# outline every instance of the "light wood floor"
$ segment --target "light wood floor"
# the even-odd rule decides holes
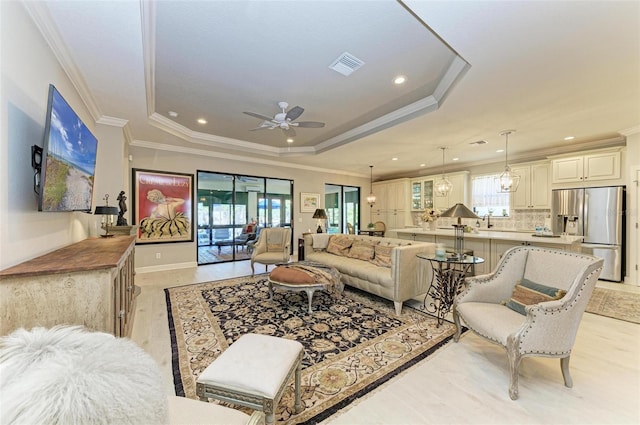
[[[519,381],[520,399],[512,402],[508,395],[508,366],[505,350],[468,332],[458,343],[451,343],[423,361],[326,421],[331,424],[640,424],[640,325],[585,313],[574,346],[570,367],[574,385],[572,389],[564,387],[558,359],[526,358],[522,361]],[[161,366],[168,393],[174,393],[171,365],[171,354],[164,288],[222,279],[250,274],[249,261],[243,261],[178,270],[136,274],[136,284],[142,288],[137,302],[132,335],[132,339],[144,348]],[[639,287],[599,282],[600,286],[639,292]],[[264,272],[264,266],[259,265],[257,271]]]

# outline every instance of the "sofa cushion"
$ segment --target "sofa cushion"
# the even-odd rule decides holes
[[[510,299],[506,303],[507,307],[521,314],[526,315],[525,307],[531,305],[546,301],[557,300],[563,297],[567,291],[533,282],[523,277],[516,285]]]
[[[379,244],[374,247],[374,258],[370,261],[375,265],[383,267],[391,267],[391,258],[392,252],[395,246],[389,245],[383,245]]]
[[[327,248],[327,252],[332,254],[339,255],[343,256],[347,254],[351,246],[353,241],[347,237],[339,235],[335,235],[330,238]]]
[[[348,251],[347,256],[351,258],[368,261],[374,258],[374,247],[380,242],[376,241],[355,240]]]

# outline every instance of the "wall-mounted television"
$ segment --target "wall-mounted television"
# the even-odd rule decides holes
[[[39,182],[37,182],[38,204],[38,211],[91,211],[97,151],[97,139],[86,126],[54,86],[50,84],[49,88],[47,112]]]

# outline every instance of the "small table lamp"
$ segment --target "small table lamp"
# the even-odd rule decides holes
[[[473,218],[478,219],[479,217],[465,206],[461,203],[457,203],[439,216],[442,217],[453,217],[457,218],[457,224],[452,225],[455,229],[455,245],[454,249],[458,259],[462,259],[464,256],[464,226],[461,222],[461,218]]]
[[[108,205],[108,199],[110,195],[106,194],[104,199],[106,204],[105,206],[96,206],[94,213],[96,215],[103,215],[101,222],[106,231],[105,235],[101,235],[101,237],[111,237],[115,235],[109,233],[109,227],[113,225],[113,216],[116,216],[120,213],[117,207]]]
[[[319,208],[315,210],[315,211],[312,218],[317,219],[318,219],[318,222],[317,233],[323,233],[323,231],[321,225],[321,220],[326,219],[327,219],[327,216],[325,210],[321,208]]]

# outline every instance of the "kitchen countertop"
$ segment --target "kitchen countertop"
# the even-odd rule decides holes
[[[582,236],[577,236],[565,235],[558,237],[542,237],[534,236],[534,232],[517,232],[480,230],[478,233],[464,233],[464,239],[486,239],[519,242],[526,242],[565,245],[571,245],[582,242]],[[454,237],[454,232],[453,228],[449,229],[445,229],[425,230],[421,228],[413,227],[408,228],[390,229],[386,233],[394,232],[397,234],[407,234],[445,236]]]

